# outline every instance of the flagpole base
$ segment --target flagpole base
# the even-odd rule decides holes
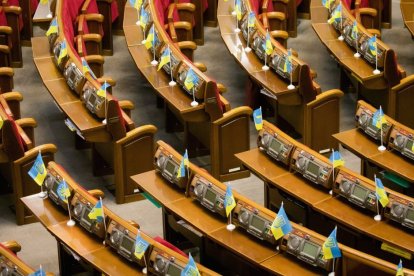
[[[146,267],[142,269],[142,272],[143,274],[147,274],[147,268]]]
[[[42,191],[38,193],[38,197],[43,199],[47,197],[47,192]]]
[[[236,226],[233,224],[228,224],[226,227],[226,228],[228,231],[232,231],[235,230]]]
[[[232,16],[236,16],[236,11],[234,9],[231,13]]]
[[[107,120],[105,118],[102,122],[102,124],[106,124],[107,122]]]
[[[241,30],[239,28],[235,28],[234,31],[236,33],[240,33]]]
[[[174,86],[176,85],[176,82],[172,80],[172,81],[169,82],[169,86],[173,87]]]
[[[151,61],[151,65],[156,66],[158,63],[158,61],[154,59],[154,60]]]
[[[343,41],[344,39],[344,38],[341,34],[338,38],[338,40]]]
[[[46,18],[52,18],[53,17],[51,12],[49,10],[49,12],[46,16]]]
[[[381,221],[382,218],[381,215],[378,214],[374,216],[374,220],[377,221]]]
[[[288,90],[292,90],[296,88],[295,87],[293,84],[291,84],[287,86]]]
[[[251,52],[252,49],[249,47],[247,47],[243,50],[247,53]]]
[[[145,39],[141,41],[141,44],[145,44],[146,43],[146,39]]]
[[[375,69],[373,72],[374,75],[377,75],[381,73],[378,69]]]
[[[140,20],[137,20],[136,22],[136,26],[137,24],[139,27],[140,23]]]
[[[378,150],[382,152],[386,150],[386,147],[382,145],[378,147]]]
[[[198,102],[196,101],[192,101],[191,104],[192,107],[194,107],[198,106]]]
[[[75,221],[71,219],[72,220],[68,220],[67,222],[67,226],[71,227],[75,226],[76,222]]]
[[[269,70],[269,66],[265,65],[263,67],[262,65],[262,70],[266,71]]]
[[[360,58],[361,56],[358,52],[354,54],[355,59],[356,58]]]
[[[333,195],[333,190],[330,190],[329,193],[331,195]]]
[[[335,272],[331,272],[327,275],[330,276],[335,276]]]

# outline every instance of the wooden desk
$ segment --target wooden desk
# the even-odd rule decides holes
[[[193,200],[184,196],[184,192],[179,190],[172,186],[159,174],[155,171],[148,172],[133,176],[132,179],[140,189],[144,190],[161,203],[167,211],[179,217],[204,234],[206,238],[220,245],[220,246],[252,264],[268,272],[279,274],[291,273],[297,275],[300,271],[305,271],[310,275],[314,275],[311,268],[305,265],[301,266],[299,261],[288,258],[274,249],[264,245],[241,229],[237,229],[230,233],[226,228],[226,220],[223,218],[212,213]],[[280,264],[281,259],[286,266],[281,267]]]
[[[410,32],[413,37],[414,35],[414,2],[412,1],[401,1],[400,3],[400,7],[402,16],[404,23],[404,24]]]
[[[64,253],[61,244],[63,244],[88,263],[97,271],[106,275],[143,275],[139,268],[118,256],[110,247],[106,247],[102,242],[98,240],[79,225],[72,227],[66,225],[68,217],[63,210],[48,199],[42,199],[35,195],[21,198],[26,207],[30,209],[49,232],[57,239],[59,248],[60,254]]]
[[[48,4],[42,4],[40,1],[33,17],[33,22],[35,23],[50,22],[52,19],[52,17],[48,17],[49,13],[51,16],[52,14],[50,7],[50,4],[51,0],[50,0],[46,3]]]
[[[383,169],[391,172],[403,178],[411,183],[414,183],[414,164],[397,153],[390,151],[386,151],[382,152],[378,151],[379,142],[373,140],[366,135],[361,131],[357,129],[353,129],[332,135],[334,138],[346,148],[359,157],[364,161],[370,162]],[[363,167],[363,175],[367,174]]]

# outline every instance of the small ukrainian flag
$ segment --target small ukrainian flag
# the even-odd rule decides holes
[[[31,168],[28,173],[35,182],[41,187],[47,175],[47,171],[41,155],[40,150],[39,152],[32,167]]]

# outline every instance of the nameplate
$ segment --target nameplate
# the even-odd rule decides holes
[[[77,130],[76,126],[72,123],[72,121],[67,118],[67,119],[64,120],[64,121],[66,125],[69,129],[69,130],[73,132],[76,131],[77,131]]]
[[[240,167],[236,167],[236,168],[229,169],[230,174],[232,172],[240,171],[241,168]]]
[[[260,91],[261,94],[265,94],[264,95],[274,99],[277,100],[277,96],[271,92],[266,89],[267,88],[262,88]]]
[[[381,245],[381,249],[388,252],[404,258],[410,260],[412,259],[412,254],[406,251],[392,246],[386,243],[382,243]]]
[[[216,101],[216,97],[208,97],[210,98],[206,98],[205,102],[209,104],[215,104],[217,100]]]
[[[319,151],[320,154],[324,154],[329,152],[332,150],[330,149],[324,149]]]

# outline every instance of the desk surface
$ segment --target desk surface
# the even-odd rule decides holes
[[[414,33],[414,2],[405,2],[401,1],[400,3],[400,7],[402,15],[403,20],[405,25],[410,32],[413,37]]]
[[[39,220],[45,227],[57,240],[65,245],[75,254],[81,257],[101,272],[107,275],[144,275],[140,272],[140,268],[124,260],[108,247],[106,247],[103,243],[77,224],[73,228],[66,225],[68,217],[64,211],[48,199],[42,199],[35,195],[31,195],[21,199],[27,208],[32,211]]]
[[[50,10],[50,2],[53,0],[49,0],[46,4],[42,4],[42,2],[40,1],[33,17],[33,22],[48,22],[52,20],[52,17],[47,17],[48,14],[52,14]]]
[[[347,131],[341,132],[333,135],[334,138],[345,147],[359,157],[367,160],[382,168],[399,176],[412,183],[414,182],[414,163],[406,159],[397,153],[388,150],[383,152],[378,151],[379,142],[373,140],[358,129],[352,129]]]

